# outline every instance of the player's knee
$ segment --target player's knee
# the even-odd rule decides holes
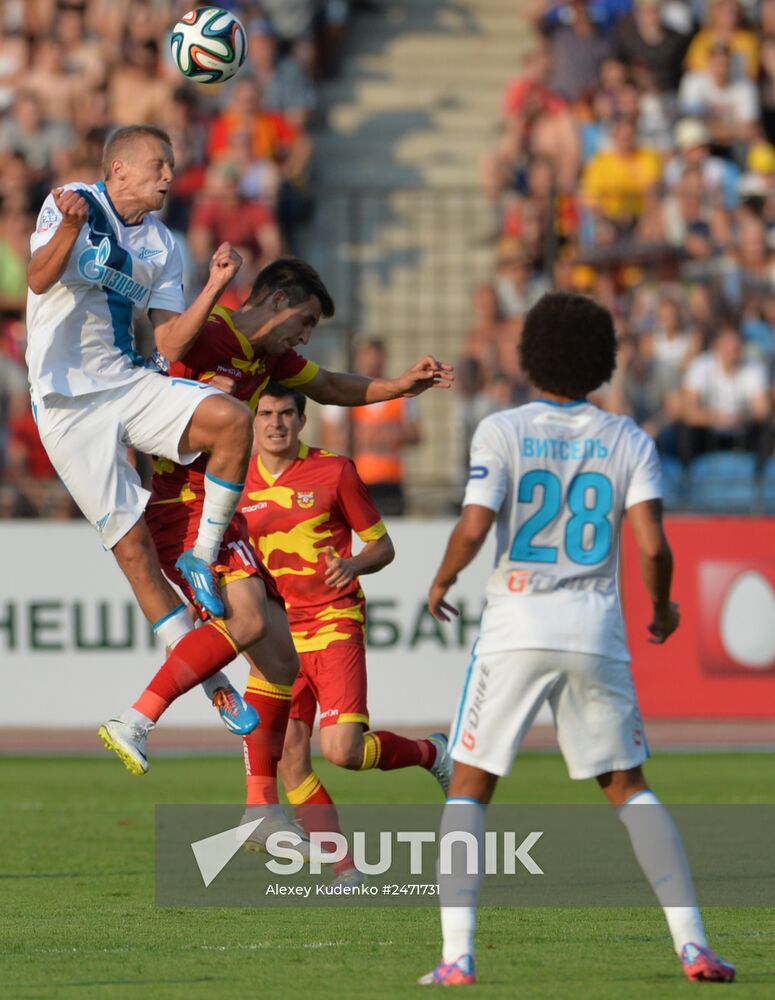
[[[249,453],[252,446],[253,436],[253,416],[249,408],[239,401],[229,399],[230,409],[223,428],[223,433],[243,451]]]
[[[241,652],[263,639],[267,635],[268,627],[264,617],[259,613],[227,619],[226,624],[233,641]]]
[[[300,664],[298,655],[292,646],[287,654],[282,657],[280,664],[280,675],[281,679],[277,682],[287,685],[293,685],[298,675],[300,668]]]
[[[137,525],[120,539],[113,549],[114,554],[125,574],[131,579],[139,575],[147,576],[152,574],[158,565],[158,558],[151,538],[147,531],[139,530]]]
[[[237,445],[242,449],[250,449],[253,437],[253,421],[252,414],[248,407],[240,401],[227,396],[210,398],[211,405],[208,414],[211,437],[214,445],[222,445],[228,442]]]
[[[268,629],[265,620],[261,617],[256,617],[250,624],[247,637],[244,643],[244,649],[249,646],[264,639],[268,633]]]
[[[363,759],[363,750],[362,741],[352,741],[345,743],[335,743],[323,749],[324,755],[329,762],[339,767],[352,770],[359,770]]]

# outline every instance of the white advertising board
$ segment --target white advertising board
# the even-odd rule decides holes
[[[95,532],[85,523],[16,521],[0,523],[0,678],[5,697],[0,698],[0,726],[94,727],[133,702],[164,658],[112,555],[104,551]],[[370,620],[368,658],[370,712],[374,727],[445,724],[450,720],[462,685],[476,631],[493,552],[491,539],[451,592],[450,599],[461,607],[461,617],[447,626],[432,620],[425,605],[426,590],[441,558],[453,521],[394,521],[388,525],[397,551],[395,562],[380,573],[362,578]],[[165,717],[165,724],[218,726],[221,722],[198,689],[177,700]],[[226,670],[237,688],[243,687],[248,668],[242,657]]]

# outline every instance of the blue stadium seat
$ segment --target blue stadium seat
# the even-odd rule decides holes
[[[752,513],[757,507],[756,455],[746,452],[718,452],[700,456],[692,461],[689,467],[689,498],[692,509],[722,513]]]
[[[674,457],[667,455],[660,455],[660,462],[662,473],[663,501],[666,508],[672,510],[685,507],[687,498],[685,469],[680,461]]]
[[[761,486],[761,498],[762,508],[765,513],[775,513],[775,457],[767,460],[762,473]]]

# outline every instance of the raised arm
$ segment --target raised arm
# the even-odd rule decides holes
[[[40,295],[49,290],[60,278],[64,272],[70,255],[81,229],[88,219],[88,203],[76,190],[58,188],[51,191],[56,208],[61,216],[61,220],[51,239],[33,252],[28,268],[28,286],[33,293]]]
[[[647,629],[653,636],[650,642],[661,644],[677,629],[680,621],[677,605],[670,600],[673,565],[672,553],[664,532],[661,500],[654,499],[635,504],[626,511],[639,552],[641,576],[653,603],[653,618]]]
[[[351,373],[331,372],[321,368],[311,380],[299,388],[309,397],[320,403],[347,406],[365,405],[404,396],[415,396],[431,388],[449,388],[454,380],[453,367],[428,355],[419,361],[395,379],[378,378],[374,379]]]
[[[240,268],[243,260],[230,244],[224,242],[215,252],[211,260],[208,281],[189,308],[182,313],[171,312],[163,309],[149,309],[149,317],[154,329],[156,346],[161,354],[170,362],[177,361],[184,357],[195,341],[218,299]]]

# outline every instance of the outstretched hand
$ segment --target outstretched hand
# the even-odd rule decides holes
[[[405,396],[416,396],[431,388],[450,388],[454,380],[454,370],[452,365],[437,360],[432,355],[427,355],[404,372],[399,379]]]
[[[60,188],[53,189],[52,194],[57,209],[62,217],[61,226],[73,227],[79,230],[88,220],[88,204],[86,200],[77,190]]]
[[[227,287],[239,270],[243,262],[242,258],[228,242],[223,242],[216,250],[211,259],[209,267],[211,283],[215,286],[216,290],[221,291]]]

